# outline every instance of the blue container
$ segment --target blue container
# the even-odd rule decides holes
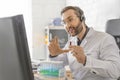
[[[53,21],[53,25],[56,26],[62,26],[61,22],[62,22],[61,18],[55,18]]]

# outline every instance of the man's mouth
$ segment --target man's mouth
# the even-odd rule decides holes
[[[75,29],[73,28],[69,28],[69,31],[70,33],[74,33]]]

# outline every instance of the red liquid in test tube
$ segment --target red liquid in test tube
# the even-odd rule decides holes
[[[71,47],[72,43],[70,40],[70,45]]]

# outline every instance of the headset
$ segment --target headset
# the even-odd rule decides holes
[[[83,10],[78,7],[73,7],[76,9],[74,9],[77,13],[77,15],[82,23],[82,21],[86,21],[85,20],[84,12],[82,11]]]
[[[66,10],[73,9],[76,13],[77,17],[79,18],[81,22],[86,20],[85,19],[84,13],[82,9],[76,6],[68,6],[64,8],[61,12],[62,15]]]
[[[83,13],[79,18],[80,18],[80,21],[85,21],[85,18]]]

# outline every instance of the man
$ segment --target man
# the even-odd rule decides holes
[[[61,13],[65,28],[68,34],[72,35],[71,36],[70,41],[69,39],[64,49],[62,49],[59,47],[58,40],[56,37],[51,41],[48,47],[49,48],[50,56],[51,60],[54,60],[63,61],[64,65],[69,65],[70,68],[75,79],[76,80],[117,80],[117,79],[120,75],[120,59],[119,50],[113,37],[110,35],[106,33],[96,31],[92,28],[87,27],[87,26],[85,23],[85,19],[83,11],[78,7],[72,6],[68,6],[64,8]]]

